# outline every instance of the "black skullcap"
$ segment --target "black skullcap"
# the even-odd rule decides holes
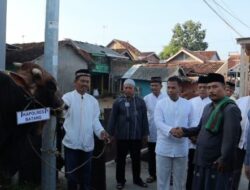
[[[231,88],[235,88],[235,84],[233,82],[227,81],[226,84],[227,85]]]
[[[75,74],[75,78],[77,78],[81,76],[90,76],[90,73],[88,69],[80,69],[76,71]]]
[[[199,76],[197,83],[203,83],[207,84],[208,83],[207,76]]]
[[[150,83],[160,83],[161,85],[162,81],[161,77],[151,77],[151,79]]]
[[[207,77],[207,81],[208,83],[215,82],[219,82],[225,84],[225,80],[223,75],[216,73],[209,73]]]

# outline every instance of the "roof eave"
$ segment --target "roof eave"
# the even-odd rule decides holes
[[[177,56],[182,52],[186,53],[187,54],[192,57],[198,61],[202,63],[204,63],[204,61],[194,55],[186,50],[187,49],[183,48],[180,50],[174,55],[173,56],[166,60],[166,64],[167,63],[171,60]]]

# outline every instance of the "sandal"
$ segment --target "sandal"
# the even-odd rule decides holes
[[[124,188],[124,184],[120,183],[117,183],[116,188],[119,190],[123,189]]]
[[[156,181],[156,177],[150,176],[146,179],[147,184],[148,183],[154,183],[152,182]]]

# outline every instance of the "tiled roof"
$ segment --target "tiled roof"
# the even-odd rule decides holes
[[[129,55],[130,59],[138,63],[152,63],[159,62],[160,59],[155,52],[142,52],[140,51],[129,43],[121,40],[115,39],[114,39],[105,47],[109,47],[111,48],[117,52],[122,54],[125,55],[125,53],[129,53]]]
[[[214,56],[218,55],[217,52],[218,51],[194,51],[195,54],[199,54],[205,58],[207,60],[211,60],[213,57]]]
[[[155,54],[154,52],[142,52],[141,51],[140,56],[142,56],[146,57],[150,55]]]
[[[168,67],[173,67],[177,65],[183,69],[187,75],[198,74],[202,74],[213,73],[217,71],[224,63],[223,61],[211,61],[204,63],[195,62],[189,61],[183,61],[173,64],[168,64]]]
[[[141,53],[138,49],[133,46],[128,42],[127,42],[120,40],[115,39],[112,41],[115,41],[119,43],[126,49],[127,49],[137,55],[140,55]]]
[[[235,66],[240,63],[240,54],[230,54],[228,60],[228,69],[230,69],[234,67]]]
[[[111,49],[114,51],[118,52],[118,53],[127,57],[129,58],[127,59],[131,59],[132,61],[133,57],[130,52],[126,49]]]
[[[10,51],[15,50],[13,51],[18,50],[20,49],[20,48],[14,45],[8,44],[6,44],[6,50],[8,51]]]
[[[175,58],[176,57],[182,53],[189,54],[189,56],[193,57],[195,59],[201,63],[203,62],[203,63],[207,61],[218,61],[216,60],[212,60],[213,56],[216,56],[219,61],[220,59],[216,51],[192,51],[185,48],[181,48],[181,50],[179,51],[174,55],[166,60],[166,62],[172,62]]]
[[[31,61],[39,57],[44,54],[44,43],[42,42],[38,43],[34,43],[20,44],[15,44],[13,45],[19,48],[19,49],[15,51],[10,51],[6,53],[6,65],[9,65],[13,63],[14,62],[24,62]]]
[[[206,59],[204,56],[194,51],[189,50],[185,48],[181,48],[185,51],[186,51],[199,59],[203,61],[207,60]]]
[[[160,58],[154,53],[156,52],[143,52],[138,56],[138,60],[144,60],[149,61],[150,57],[153,58],[150,56],[154,56],[154,60],[157,61],[155,60],[160,60]]]
[[[193,55],[204,61],[212,60],[213,56],[218,56],[218,59],[220,59],[217,53],[217,51],[193,51],[186,49],[184,49]]]
[[[68,45],[72,47],[76,52],[77,53],[88,62],[92,62],[93,60],[91,56],[92,54],[101,56],[105,56],[115,58],[119,58],[126,59],[128,58],[116,52],[111,49],[101,46],[90,44],[89,43],[70,40],[64,40],[59,42],[59,46]],[[19,49],[15,51],[11,51],[6,54],[6,65],[10,64],[14,62],[23,62],[32,61],[37,58],[43,55],[44,53],[44,42],[39,42],[41,43],[32,43],[18,44],[14,44],[15,46],[19,48]]]
[[[21,49],[18,49],[20,50],[8,52],[6,56],[6,65],[11,64],[14,62],[23,62],[32,61],[41,56],[44,54],[44,42],[41,42],[37,43],[31,43],[17,44],[13,44]],[[69,40],[64,40],[66,41],[61,41],[59,42],[59,46],[68,45],[72,46],[76,52],[77,53],[87,61],[93,61],[90,55],[89,54],[74,46],[73,45]]]
[[[225,62],[220,61],[216,61],[214,62],[210,62],[202,64],[196,65],[194,68],[194,73],[202,74],[213,73],[217,71],[224,63]]]

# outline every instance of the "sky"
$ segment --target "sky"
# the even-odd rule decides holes
[[[240,52],[240,48],[235,39],[241,37],[231,29],[205,4],[204,0],[122,0],[60,0],[59,23],[59,41],[66,38],[101,45],[106,45],[114,39],[119,39],[130,43],[142,52],[153,51],[159,54],[162,50],[164,46],[168,44],[172,36],[172,30],[177,23],[183,23],[188,20],[202,23],[202,29],[206,29],[206,36],[205,41],[208,42],[208,50],[216,50],[221,58],[226,59],[229,52]],[[7,0],[7,27],[6,39],[7,43],[23,43],[44,41],[46,4],[46,0]],[[250,5],[250,0],[206,0],[226,21],[244,37],[250,37],[250,13],[249,9]],[[221,8],[219,8],[218,4],[233,15],[237,20]],[[240,23],[244,22],[247,26]]]

